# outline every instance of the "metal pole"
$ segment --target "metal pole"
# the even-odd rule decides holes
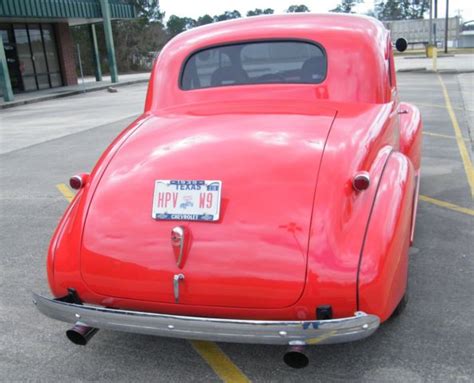
[[[116,61],[112,29],[111,22],[111,15],[108,0],[100,0],[101,7],[104,27],[104,31],[105,37],[108,56],[109,65],[112,83],[118,82],[118,74]]]
[[[3,97],[5,102],[12,101],[14,100],[14,97],[11,85],[11,81],[8,69],[8,64],[7,64],[5,52],[2,38],[0,36],[0,83],[2,87],[3,91]]]
[[[433,32],[434,44],[437,48],[437,38],[436,34],[437,24],[437,10],[438,0],[434,0],[434,19]]]
[[[429,20],[429,47],[430,45],[431,47],[433,39],[432,41],[433,35],[432,37],[433,27],[433,0],[430,0]]]
[[[102,75],[100,63],[100,59],[96,33],[95,24],[91,24],[90,27],[91,34],[93,46],[93,52],[95,67],[95,73],[96,81],[102,81]]]
[[[85,91],[85,85],[83,71],[81,56],[80,46],[81,45],[77,44],[77,52],[79,64],[81,79],[83,80],[81,80],[83,91],[84,93]]]
[[[446,0],[446,7],[445,26],[444,52],[447,53],[448,53],[448,36],[449,18],[449,0]]]

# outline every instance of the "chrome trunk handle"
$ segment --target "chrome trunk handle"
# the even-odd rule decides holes
[[[177,304],[179,301],[179,284],[181,280],[185,280],[183,279],[185,278],[183,274],[175,274],[173,278],[174,295],[175,301]]]

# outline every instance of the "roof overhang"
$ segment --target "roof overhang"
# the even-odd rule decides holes
[[[0,22],[66,22],[71,25],[75,25],[100,22],[103,17],[99,0],[4,0],[0,2]],[[123,0],[109,0],[111,17],[113,19],[130,19],[136,17],[136,12],[134,7],[129,1]]]

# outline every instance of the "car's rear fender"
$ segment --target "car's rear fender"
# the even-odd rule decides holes
[[[400,123],[400,151],[410,159],[416,171],[420,169],[421,159],[422,131],[422,124],[421,115],[418,108],[410,104],[401,102],[399,105]]]
[[[118,135],[100,157],[85,185],[80,190],[76,195],[71,203],[67,208],[56,229],[50,242],[47,258],[47,270],[49,286],[54,296],[59,297],[64,296],[67,292],[67,287],[80,286],[80,275],[79,252],[83,229],[84,224],[90,202],[94,193],[105,170],[113,157],[121,146],[130,136],[136,130],[148,119],[149,115],[143,114]]]
[[[382,322],[389,318],[402,298],[406,290],[408,267],[408,250],[410,243],[411,223],[415,194],[415,170],[410,160],[403,154],[399,152],[393,152],[389,158],[384,170],[382,178],[378,186],[367,229],[361,254],[358,272],[358,309],[379,316]]]

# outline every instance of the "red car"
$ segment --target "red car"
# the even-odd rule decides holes
[[[84,345],[99,328],[171,337],[232,342],[289,345],[285,360],[291,367],[305,366],[304,346],[357,340],[371,335],[381,323],[403,308],[406,301],[408,250],[413,239],[419,183],[422,122],[417,107],[399,102],[391,39],[385,27],[373,18],[331,14],[301,14],[256,17],[212,24],[182,33],[166,45],[153,68],[143,115],[120,134],[101,157],[91,174],[72,177],[71,186],[79,190],[52,238],[47,261],[49,282],[54,299],[34,295],[34,302],[44,315],[76,325],[66,333],[73,342]]]

